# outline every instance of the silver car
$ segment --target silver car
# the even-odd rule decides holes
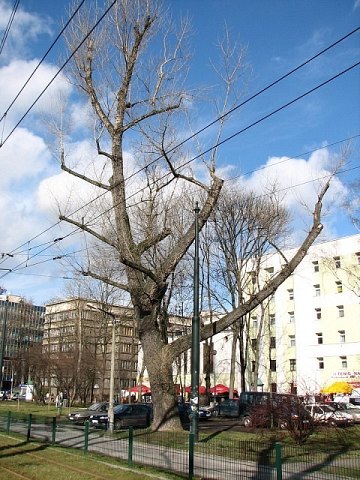
[[[352,416],[355,423],[360,423],[360,405],[358,406],[354,405],[350,403],[340,402],[331,402],[330,404],[335,410],[348,413]]]
[[[354,424],[354,420],[352,416],[345,411],[335,409],[331,406],[327,404],[306,404],[305,407],[312,417],[315,423],[320,424],[324,424],[334,426],[346,426]]]

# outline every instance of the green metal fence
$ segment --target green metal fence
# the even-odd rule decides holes
[[[106,431],[91,429],[87,423],[83,426],[72,425],[68,420],[60,420],[56,418],[22,415],[15,412],[0,415],[0,430],[9,434],[13,432],[23,435],[29,441],[34,440],[83,450],[84,454],[95,452],[127,462],[129,466],[136,465],[145,465],[183,474],[190,480],[202,478],[218,480],[235,480],[248,479],[257,480],[308,479],[321,480],[356,479],[360,478],[360,441],[359,448],[354,447],[354,442],[348,443],[344,440],[339,446],[331,447],[325,443],[315,451],[306,445],[302,446],[287,443],[235,440],[232,436],[208,434],[200,434],[198,442],[189,442],[190,436],[189,432],[152,432],[148,430],[136,430],[130,429],[116,432],[112,435]]]

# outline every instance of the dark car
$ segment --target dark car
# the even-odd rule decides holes
[[[220,416],[231,417],[239,417],[240,413],[239,414],[240,411],[239,398],[236,398],[232,399],[227,399],[221,402],[218,406],[217,414]]]
[[[90,407],[69,413],[68,419],[75,424],[80,425],[84,425],[85,420],[89,420],[90,416],[96,413],[107,412],[109,406],[109,402],[98,402],[91,405]]]
[[[180,403],[182,402],[178,403],[178,409],[180,418],[183,423],[187,423],[190,422],[191,414],[191,406],[190,402],[188,402]],[[212,411],[211,407],[201,406],[199,406],[198,413],[199,420],[206,420],[212,417]]]
[[[119,404],[114,409],[114,429],[128,428],[129,426],[141,428],[146,428],[151,424],[152,410],[150,404]],[[103,413],[99,412],[91,415],[89,419],[91,426],[98,428],[108,428],[109,422],[108,412]]]

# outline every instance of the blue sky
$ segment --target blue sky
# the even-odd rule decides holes
[[[211,58],[216,59],[216,45],[223,34],[225,24],[234,40],[247,48],[248,67],[243,101],[343,36],[360,26],[360,0],[275,1],[209,0],[168,0],[164,2],[175,20],[188,15],[193,25],[189,41],[193,57],[187,81],[190,88],[209,86],[208,95],[217,90],[217,81],[210,66]],[[320,176],[329,170],[332,159],[339,151],[340,145],[311,154],[311,150],[360,134],[360,68],[356,68],[223,145],[219,152],[219,165],[229,177],[235,177],[266,166],[284,189]],[[51,230],[51,237],[44,235],[32,242],[27,242],[57,221],[55,211],[46,207],[50,200],[43,187],[53,185],[56,191],[63,189],[59,166],[47,147],[40,120],[42,109],[49,104],[50,91],[25,119],[0,149],[0,227],[3,234],[0,239],[0,254],[11,252],[24,243],[23,256],[0,258],[0,268],[12,268],[21,257],[25,263],[28,249],[63,234],[63,228]],[[68,18],[69,1],[22,0],[0,57],[0,118],[18,91],[61,28],[59,22]],[[359,61],[360,57],[360,31],[310,64],[235,112],[226,126],[225,136],[232,135]],[[72,275],[54,261],[3,276],[0,282],[9,292],[25,296],[40,304],[59,294],[64,283],[59,277]],[[0,125],[2,141],[21,117],[44,85],[54,74],[65,53],[60,41],[46,59],[41,69],[21,95]],[[346,191],[346,182],[360,175],[359,138],[352,140],[352,154],[346,167],[349,171],[338,177],[331,198],[339,200]],[[335,200],[327,218],[326,236],[332,238],[356,233]],[[297,214],[295,203],[299,198],[312,201],[315,189],[308,186],[287,197],[288,205]],[[14,1],[0,0],[0,34],[4,32]],[[263,172],[257,172],[241,177],[239,181],[261,191]],[[197,111],[197,127],[201,128],[215,118],[214,113],[204,107]],[[201,137],[204,147],[210,147],[214,141],[213,129],[209,129]],[[69,87],[60,78],[53,90],[66,92]]]

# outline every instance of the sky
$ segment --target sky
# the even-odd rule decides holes
[[[224,132],[224,138],[233,137],[219,148],[219,170],[226,179],[237,178],[239,187],[250,187],[261,194],[269,177],[284,191],[284,200],[297,220],[296,228],[303,229],[304,204],[313,205],[316,198],[317,179],[328,175],[345,145],[350,146],[350,154],[341,174],[334,179],[327,201],[324,234],[328,240],[357,233],[341,207],[349,188],[349,182],[360,177],[359,143],[360,135],[360,67],[355,65],[360,59],[360,31],[356,32],[305,66],[256,97],[251,97],[355,29],[360,26],[360,0],[248,0],[164,0],[175,22],[187,16],[192,24],[188,40],[192,55],[191,68],[186,78],[190,89],[206,88],[203,93],[210,97],[218,87],[218,81],[211,66],[217,59],[216,46],[224,35],[225,27],[238,46],[246,50],[244,77],[241,101],[249,100],[231,115]],[[56,43],[16,100],[16,96],[56,38],[72,9],[68,1],[21,0],[6,38],[0,48],[0,169],[0,285],[10,293],[23,296],[40,305],[61,294],[72,273],[54,258],[62,252],[75,247],[69,238],[61,241],[61,249],[49,248],[56,238],[64,237],[70,230],[62,223],[58,224],[56,200],[65,199],[72,185],[60,167],[47,142],[44,127],[46,112],[55,108],[54,99],[60,95],[70,99],[71,119],[80,124],[86,116],[86,107],[74,94],[73,88],[60,73],[39,100],[32,106],[37,97],[56,74],[66,55],[62,40]],[[3,38],[15,1],[0,0],[0,37]],[[196,129],[200,129],[214,120],[214,112],[208,108],[196,110]],[[77,142],[72,154],[80,163],[90,151],[89,142],[84,138]],[[213,146],[215,139],[214,128],[209,128],[199,137],[205,149]],[[82,200],[86,201],[90,192],[83,192]],[[318,88],[322,84],[338,75],[335,79]]]

